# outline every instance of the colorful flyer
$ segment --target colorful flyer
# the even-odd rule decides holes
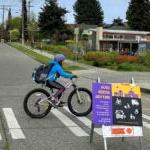
[[[137,126],[142,126],[142,115],[141,96],[140,87],[135,85],[127,84],[121,84],[117,83],[111,84],[98,83],[94,83],[93,86],[92,90],[93,96],[93,115],[92,113],[93,118],[93,122],[94,124],[107,125],[118,125]]]
[[[112,95],[113,113],[112,111],[113,117],[113,124],[116,125],[121,125],[138,126],[142,126],[142,111],[141,100],[141,96],[140,87],[138,86],[133,85],[129,84],[112,84]]]
[[[93,120],[94,124],[98,124],[111,125],[113,124],[112,111],[112,95],[111,88],[112,90],[111,84],[99,84],[95,83],[94,85],[93,83],[93,90],[92,88],[93,98]]]

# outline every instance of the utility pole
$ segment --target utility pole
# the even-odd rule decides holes
[[[22,43],[24,46],[24,0],[22,0]]]
[[[5,10],[10,10],[6,7],[10,7],[10,5],[0,5],[0,9],[2,9],[2,29],[3,27],[2,36],[3,40],[4,39],[4,35],[5,25]]]
[[[28,0],[28,24],[30,21],[30,15],[31,7],[33,7],[31,4],[32,0]]]
[[[29,0],[28,5],[28,21],[30,24],[30,13],[31,1]]]
[[[4,17],[5,13],[4,15],[5,6],[4,4],[2,10],[3,8],[3,20],[2,24],[3,28],[3,34],[4,32]]]

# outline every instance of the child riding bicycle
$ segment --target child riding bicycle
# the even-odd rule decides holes
[[[53,66],[49,72],[48,75],[46,85],[47,86],[51,88],[57,89],[58,90],[55,94],[50,100],[54,106],[60,105],[58,106],[60,106],[64,104],[64,102],[62,101],[60,102],[59,100],[62,94],[65,90],[65,87],[61,84],[57,82],[57,78],[61,76],[62,77],[71,79],[73,78],[77,78],[77,76],[70,73],[65,72],[63,68],[63,63],[65,59],[65,56],[62,54],[57,54],[52,61],[49,62],[49,64]]]

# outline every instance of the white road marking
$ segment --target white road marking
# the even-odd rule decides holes
[[[142,113],[142,117],[145,119],[149,120],[150,122],[150,116],[143,114]]]
[[[150,124],[144,121],[143,122],[143,126],[149,129],[150,129]],[[150,116],[143,114],[142,113],[142,117],[145,119],[149,120],[150,122]]]
[[[22,130],[21,129],[21,128],[17,120],[16,119],[15,115],[12,109],[13,108],[3,108],[3,110],[7,123],[9,130],[10,133],[13,139],[25,139],[25,136]]]
[[[91,128],[91,122],[92,124],[91,120],[86,117],[78,117],[72,114],[71,113],[68,108],[69,107],[63,107],[64,109],[72,115],[74,116],[79,120],[86,126],[89,128]],[[97,134],[102,135],[102,129],[100,128],[95,128],[94,130]]]
[[[150,129],[150,124],[148,124],[148,123],[143,121],[143,126],[149,129]]]
[[[150,108],[142,108],[142,111],[150,111]]]
[[[0,140],[2,140],[2,137],[0,133]]]
[[[72,133],[79,137],[85,136],[89,136],[86,132],[75,123],[69,118],[62,113],[56,109],[53,109],[51,112],[66,126],[69,128]]]

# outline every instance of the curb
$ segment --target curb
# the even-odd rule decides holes
[[[150,89],[145,88],[141,88],[141,91],[144,93],[150,94]]]

